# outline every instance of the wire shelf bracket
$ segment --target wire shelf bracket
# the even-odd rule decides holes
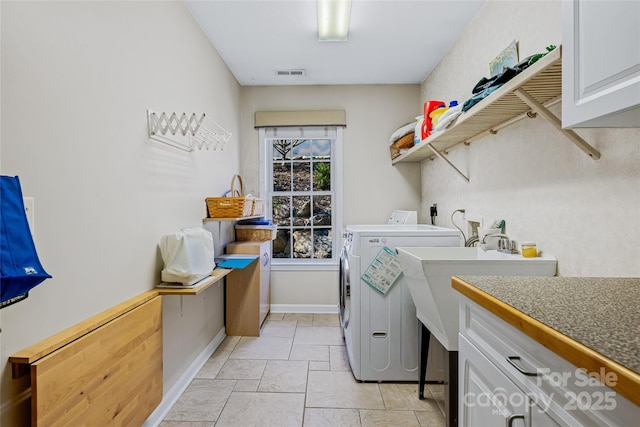
[[[194,112],[190,117],[185,113],[179,115],[174,112],[170,114],[163,112],[159,114],[147,109],[148,134],[150,139],[160,142],[185,151],[190,152],[196,149],[200,150],[204,149],[223,150],[225,145],[229,140],[232,134],[214,121],[207,118],[204,112],[199,118]]]

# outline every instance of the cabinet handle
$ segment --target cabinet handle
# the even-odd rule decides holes
[[[506,427],[512,427],[513,425],[514,420],[519,419],[525,420],[525,416],[523,415],[510,415],[506,420]]]
[[[522,359],[518,356],[509,356],[511,357],[507,357],[507,360],[509,364],[510,364],[517,370],[521,373],[527,376],[538,376],[540,372],[532,372],[526,371],[516,363],[516,361],[520,361]]]
[[[264,259],[263,265],[266,266],[268,265],[270,259],[269,254],[265,252],[263,255]]]

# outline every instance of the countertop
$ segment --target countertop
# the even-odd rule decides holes
[[[539,277],[463,276],[453,278],[452,286],[464,295],[577,366],[586,368],[589,372],[598,372],[601,366],[616,373],[619,382],[612,388],[640,406],[640,278]]]

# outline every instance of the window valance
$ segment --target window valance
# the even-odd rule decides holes
[[[313,110],[309,111],[257,111],[255,114],[255,128],[274,127],[322,126],[339,126],[346,127],[346,112],[343,110]]]

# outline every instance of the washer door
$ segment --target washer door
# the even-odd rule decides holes
[[[342,328],[346,329],[349,323],[350,309],[350,276],[348,255],[346,249],[343,247],[340,258],[339,287],[340,309],[340,319]]]

